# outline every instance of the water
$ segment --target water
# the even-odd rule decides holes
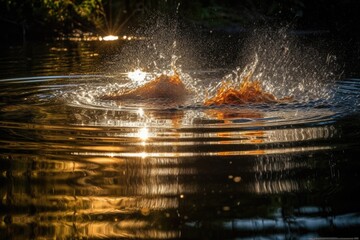
[[[138,103],[126,104],[100,100],[102,94],[127,84],[126,71],[108,71],[109,67],[116,65],[101,44],[82,43],[56,43],[28,48],[14,48],[2,53],[1,60],[0,101],[0,239],[101,239],[105,238],[166,239],[186,238],[191,239],[283,238],[358,237],[360,228],[359,181],[360,164],[358,160],[360,140],[359,104],[360,80],[356,78],[343,79],[330,86],[331,97],[283,104],[250,104],[245,106],[203,107],[196,99],[179,106],[161,104]],[[192,69],[189,73],[193,78],[200,79],[205,86],[232,69]]]

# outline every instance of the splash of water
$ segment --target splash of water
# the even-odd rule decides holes
[[[335,80],[339,78],[338,69],[336,62],[336,56],[329,53],[325,54],[312,47],[303,44],[288,33],[286,28],[274,31],[268,30],[257,30],[246,42],[244,49],[248,49],[243,54],[243,60],[246,64],[245,67],[238,67],[229,74],[224,77],[222,81],[214,83],[216,85],[210,85],[208,92],[208,98],[214,98],[220,92],[225,92],[218,89],[224,90],[224,82],[227,85],[227,89],[234,88],[238,88],[244,83],[244,79],[248,79],[251,82],[259,81],[261,89],[265,92],[272,94],[278,99],[292,96],[296,102],[302,102],[316,101],[320,100],[324,101],[333,98],[334,93],[333,88]]]
[[[257,60],[254,61],[254,73],[253,78],[261,81],[264,90],[270,92],[279,97],[292,96],[297,100],[305,102],[318,99],[328,99],[332,97],[332,93],[330,89],[337,77],[336,73],[337,69],[336,61],[336,57],[328,53],[324,47],[324,53],[313,47],[308,45],[302,44],[299,39],[289,34],[287,27],[282,29],[273,31],[269,30],[259,31],[255,32],[250,39],[251,45],[247,48],[251,57],[251,52],[255,52]]]
[[[306,102],[320,99],[325,100],[334,96],[331,87],[336,77],[333,68],[336,58],[328,53],[325,59],[323,54],[313,48],[303,45],[287,32],[287,29],[281,29],[276,31],[260,30],[255,31],[242,49],[247,49],[243,54],[242,62],[247,64],[239,64],[232,72],[221,79],[212,82],[206,87],[206,79],[197,79],[190,76],[182,67],[182,52],[186,51],[183,46],[179,46],[177,39],[177,24],[172,28],[173,21],[162,21],[158,18],[153,26],[146,30],[147,34],[146,40],[135,45],[131,44],[123,49],[119,63],[121,69],[126,68],[130,74],[124,84],[110,83],[106,88],[108,92],[116,90],[120,94],[132,89],[138,88],[162,75],[173,76],[177,74],[190,92],[194,93],[191,103],[203,103],[206,98],[215,97],[225,81],[229,88],[238,88],[249,75],[249,82],[259,81],[259,87],[263,92],[271,94],[277,99],[291,96],[298,102]],[[103,88],[100,92],[104,92]]]
[[[224,88],[224,85],[226,85],[226,89],[223,90],[225,90],[231,88],[239,88],[241,84],[244,80],[252,77],[256,68],[258,64],[258,56],[259,55],[255,54],[255,59],[252,63],[248,64],[243,68],[238,67],[229,74],[225,75],[222,81],[219,81],[215,83],[215,85],[210,84],[206,94],[207,98],[215,98],[221,88]]]

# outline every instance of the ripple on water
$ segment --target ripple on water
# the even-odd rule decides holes
[[[356,163],[348,156],[336,150],[346,149],[347,142],[342,141],[343,129],[337,124],[343,117],[358,112],[360,81],[355,79],[340,80],[334,87],[334,97],[330,99],[269,105],[251,104],[245,106],[205,107],[199,101],[191,101],[182,106],[150,105],[145,102],[128,105],[111,101],[101,101],[98,97],[108,91],[116,90],[127,83],[123,76],[59,76],[0,80],[0,127],[1,171],[0,180],[4,185],[0,192],[1,197],[0,212],[6,215],[0,227],[0,232],[10,226],[31,234],[35,225],[38,236],[47,237],[55,236],[100,238],[104,237],[123,238],[168,238],[191,237],[198,232],[208,230],[213,233],[219,230],[226,234],[243,233],[250,237],[269,234],[270,230],[280,234],[294,232],[299,236],[316,236],[323,231],[340,231],[359,227],[358,204],[349,197],[356,187],[357,177],[342,161],[352,164],[349,168],[358,169]]]
[[[42,133],[43,137],[53,135],[63,138],[60,134],[66,135],[75,130],[87,135],[100,135],[98,144],[103,136],[111,140],[120,139],[125,142],[140,142],[151,139],[147,145],[160,147],[169,141],[176,146],[182,146],[183,155],[214,154],[230,153],[224,149],[232,148],[238,144],[247,144],[252,147],[243,151],[234,150],[232,155],[247,153],[261,153],[252,150],[267,148],[271,145],[289,142],[314,141],[312,140],[330,138],[338,134],[332,126],[338,116],[348,111],[348,105],[339,106],[339,101],[336,107],[332,103],[333,99],[327,99],[323,101],[286,103],[269,105],[265,104],[251,104],[244,106],[205,107],[193,99],[189,101],[183,106],[169,106],[162,102],[156,104],[144,102],[127,104],[114,101],[104,101],[99,98],[105,93],[117,90],[127,84],[125,76],[121,74],[117,76],[102,76],[96,75],[82,76],[23,78],[2,80],[3,85],[10,86],[5,90],[7,98],[12,99],[7,105],[2,107],[2,112],[6,119],[2,123],[4,128],[16,127],[20,129],[24,128],[23,135],[29,129],[47,129],[48,133]],[[335,98],[341,98],[351,99],[346,91],[354,92],[357,88],[357,82],[353,80],[345,80],[339,83]],[[190,149],[186,150],[185,146],[194,144],[201,149],[212,146],[219,145],[222,149],[215,149],[194,152]],[[164,152],[165,156],[171,154],[171,149],[162,147],[155,155]],[[131,155],[137,156],[143,153],[129,153],[122,153],[118,156]],[[262,152],[281,152],[280,147],[276,150]],[[142,132],[146,129],[146,140]],[[285,151],[297,151],[292,148]]]

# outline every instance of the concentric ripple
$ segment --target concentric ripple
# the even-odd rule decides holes
[[[205,107],[194,97],[182,105],[168,105],[162,102],[134,102],[130,104],[99,99],[102,94],[127,86],[125,74],[115,76],[99,75],[56,76],[9,79],[0,80],[0,157],[1,163],[0,174],[0,235],[10,239],[29,238],[58,239],[87,238],[91,239],[114,238],[158,239],[193,238],[209,238],[243,236],[251,238],[262,236],[298,238],[328,236],[332,234],[351,237],[360,226],[358,198],[352,194],[359,189],[358,172],[360,168],[353,156],[359,153],[360,125],[354,121],[359,114],[360,79],[344,79],[331,87],[332,98],[269,105],[265,104],[251,104],[244,106]]]

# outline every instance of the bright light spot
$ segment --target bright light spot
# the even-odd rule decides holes
[[[144,110],[141,108],[138,109],[138,113],[142,118],[144,115]]]
[[[233,178],[233,181],[237,183],[239,183],[241,181],[241,177],[239,176],[237,176]]]
[[[139,138],[143,140],[144,141],[148,139],[149,135],[149,133],[148,128],[144,127],[145,128],[141,128],[138,133]]]
[[[118,40],[118,36],[108,35],[109,36],[105,36],[101,39],[103,40],[106,41],[111,41]]]
[[[128,77],[132,80],[137,82],[141,82],[145,79],[146,75],[147,74],[139,69],[136,70],[131,72],[128,72]]]
[[[136,38],[134,37],[124,35],[123,38],[125,40],[133,40],[131,39]]]
[[[147,216],[150,214],[150,208],[145,207],[140,210],[140,211],[142,215]]]
[[[230,209],[230,207],[228,206],[223,206],[223,211],[229,211]]]

